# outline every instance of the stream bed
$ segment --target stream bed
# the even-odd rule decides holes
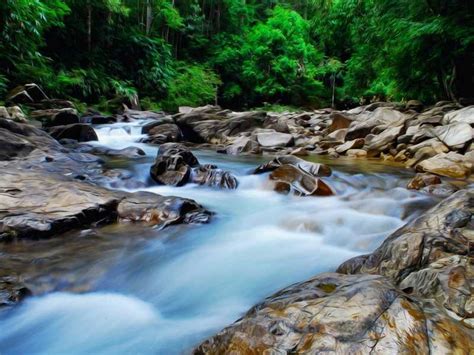
[[[239,188],[233,191],[218,190],[194,185],[179,187],[158,186],[149,179],[149,168],[156,155],[157,147],[140,143],[142,122],[96,126],[100,144],[113,148],[137,146],[146,151],[146,157],[134,161],[109,161],[113,165],[126,169],[147,187],[139,189],[164,195],[174,195],[193,199],[215,213],[210,225],[174,226],[161,230],[138,225],[114,225],[72,233],[48,240],[0,245],[3,262],[0,273],[14,272],[22,277],[39,296],[31,297],[17,307],[0,313],[0,353],[5,354],[157,354],[179,354],[189,352],[193,346],[236,320],[253,305],[279,289],[322,272],[334,271],[340,263],[354,256],[372,251],[392,232],[437,202],[432,198],[404,188],[412,173],[399,168],[375,164],[362,166],[342,161],[323,161],[331,165],[334,174],[324,180],[338,193],[333,197],[300,197],[281,195],[274,192],[267,175],[249,175],[251,170],[272,157],[234,157],[203,150],[194,151],[201,164],[212,163],[235,174],[239,180]]]

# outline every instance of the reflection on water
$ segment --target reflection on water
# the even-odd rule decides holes
[[[46,353],[108,354],[131,353],[181,353],[238,318],[252,305],[273,292],[292,283],[306,279],[317,273],[331,270],[350,257],[373,250],[388,234],[405,223],[404,218],[412,218],[434,203],[430,198],[404,189],[409,175],[394,168],[379,166],[361,171],[357,165],[330,161],[335,173],[325,180],[337,191],[337,196],[324,198],[283,196],[274,193],[266,175],[252,176],[248,172],[266,158],[230,157],[207,151],[195,152],[201,163],[213,163],[232,171],[241,181],[236,191],[221,191],[190,185],[180,188],[150,185],[148,174],[150,164],[156,153],[156,147],[134,143],[141,137],[141,129],[137,123],[98,127],[100,142],[116,149],[136,144],[146,150],[147,158],[130,164],[128,168],[136,178],[148,184],[146,190],[157,193],[192,198],[218,214],[210,225],[198,226],[177,226],[161,231],[136,225],[107,227],[96,230],[72,233],[53,240],[3,245],[0,250],[4,258],[3,270],[19,273],[38,296],[30,299],[20,306],[0,315],[0,348],[5,354]],[[66,293],[71,291],[85,292],[81,294]]]

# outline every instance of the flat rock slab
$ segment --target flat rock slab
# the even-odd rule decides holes
[[[346,275],[328,273],[316,277],[308,281],[291,286],[271,296],[261,303],[255,306],[240,320],[203,343],[194,350],[194,354],[307,354],[330,353],[344,354],[425,353],[469,353],[473,339],[470,333],[432,305],[424,303],[399,291],[390,280],[382,276],[372,275]]]
[[[293,141],[293,137],[291,134],[275,132],[269,132],[267,133],[257,133],[257,139],[258,143],[263,147],[285,147],[290,145]]]
[[[175,197],[164,197],[152,194],[131,194],[113,191],[68,177],[36,170],[18,169],[10,165],[2,165],[2,173],[0,177],[0,239],[8,240],[16,238],[38,239],[62,233],[72,229],[84,228],[96,224],[102,224],[114,222],[118,220],[141,221],[161,226],[182,222],[205,221],[205,215],[211,215],[194,201]]]

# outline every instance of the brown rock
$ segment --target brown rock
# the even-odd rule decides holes
[[[419,190],[427,186],[433,185],[440,184],[442,183],[441,179],[438,176],[430,174],[421,174],[419,173],[408,183],[407,188],[410,189]]]
[[[472,164],[465,159],[464,156],[454,152],[446,153],[442,153],[422,161],[416,165],[416,170],[422,172],[427,172],[443,176],[457,178],[465,178],[469,176],[472,168]]]
[[[315,177],[326,176],[330,176],[332,172],[328,165],[314,163],[306,161],[295,156],[289,155],[285,155],[274,158],[272,161],[261,165],[254,170],[254,174],[258,174],[267,172],[272,171],[283,165],[291,165]]]
[[[279,192],[292,192],[297,195],[304,196],[329,196],[334,195],[333,190],[322,180],[304,171],[293,165],[282,165],[270,174],[270,179],[276,182],[276,190]]]

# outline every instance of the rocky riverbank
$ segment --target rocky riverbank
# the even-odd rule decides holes
[[[404,227],[393,233],[374,253],[352,259],[341,265],[336,273],[323,274],[304,282],[293,285],[273,295],[254,307],[238,321],[197,347],[193,353],[203,354],[319,353],[328,351],[338,353],[449,353],[470,354],[474,340],[474,300],[472,286],[474,278],[472,252],[474,230],[472,218],[474,202],[474,189],[458,192]]]
[[[188,147],[207,147],[228,155],[251,154],[268,155],[268,161],[254,169],[253,174],[267,173],[275,191],[303,196],[328,196],[336,193],[326,179],[333,173],[327,165],[309,162],[311,156],[326,156],[330,158],[377,159],[396,162],[420,172],[406,187],[445,198],[440,204],[395,232],[372,254],[357,257],[342,264],[335,273],[323,274],[284,289],[255,306],[241,319],[197,347],[195,354],[286,352],[309,353],[332,351],[337,353],[396,352],[446,352],[469,353],[474,341],[473,258],[473,236],[474,190],[449,183],[449,179],[466,180],[471,174],[474,162],[473,130],[474,108],[446,102],[425,109],[420,103],[377,103],[347,111],[323,110],[301,113],[233,112],[216,107],[184,108],[177,115],[125,109],[121,114],[105,116],[93,111],[80,116],[70,101],[49,99],[36,85],[28,85],[8,98],[10,106],[0,111],[0,242],[42,239],[105,224],[142,223],[147,227],[163,228],[171,224],[204,223],[209,221],[211,213],[193,200],[146,193],[131,193],[109,189],[136,189],[144,186],[124,170],[108,167],[103,159],[140,160],[145,154],[140,148],[132,147],[118,150],[83,143],[99,139],[91,124],[148,120],[148,124],[143,126],[144,142],[160,145],[155,161],[149,166],[150,184],[180,186],[191,183],[221,189],[236,189],[239,183],[231,173],[214,165],[200,163]],[[33,293],[18,276],[0,275],[0,306],[12,305]],[[16,104],[26,104],[31,110],[27,116]]]

